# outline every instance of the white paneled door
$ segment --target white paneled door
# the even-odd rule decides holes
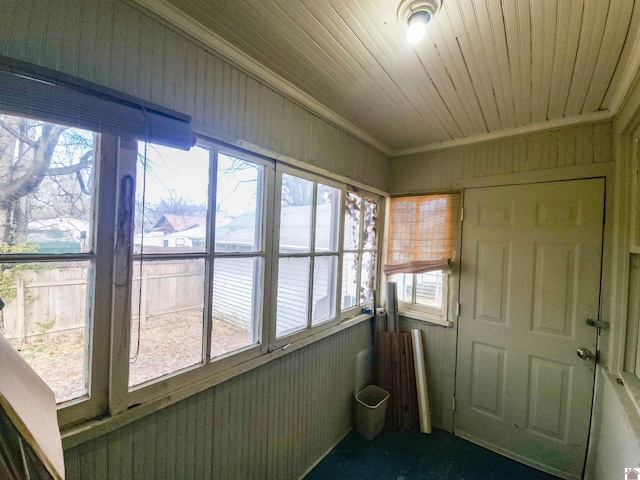
[[[599,306],[604,195],[604,178],[571,181],[466,189],[464,196],[464,218],[462,239],[459,330],[454,427],[456,434],[520,461],[565,478],[581,478],[586,452],[593,394],[597,330],[585,322],[587,318],[597,319]],[[578,350],[593,352],[590,358],[579,358]]]

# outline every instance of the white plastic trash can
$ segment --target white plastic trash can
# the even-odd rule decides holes
[[[355,423],[356,431],[367,440],[372,440],[384,427],[387,404],[389,397],[389,393],[385,390],[375,385],[369,385],[362,390],[355,396],[356,400],[356,419]]]

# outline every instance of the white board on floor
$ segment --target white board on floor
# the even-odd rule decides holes
[[[55,480],[64,479],[64,461],[62,445],[57,418],[57,410],[55,396],[53,392],[5,338],[0,335],[0,400],[0,407],[5,413],[14,425],[22,438],[31,448],[46,469]]]

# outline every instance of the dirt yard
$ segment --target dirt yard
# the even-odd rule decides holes
[[[132,330],[130,366],[130,385],[137,385],[202,362],[202,313],[198,310],[183,312],[151,317],[141,325],[138,350],[138,325],[135,321]],[[32,339],[20,349],[22,355],[55,392],[58,403],[80,397],[85,394],[83,373],[84,345],[84,332],[76,332],[69,334],[59,333],[51,336]],[[214,320],[212,331],[212,352],[214,357],[251,344],[250,332],[225,322]]]

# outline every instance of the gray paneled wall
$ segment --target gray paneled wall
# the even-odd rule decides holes
[[[391,162],[391,179],[387,189],[392,193],[422,192],[451,189],[453,180],[565,167],[613,161],[612,144],[612,121],[607,121],[503,139],[477,144],[395,158]]]
[[[112,432],[65,451],[66,479],[198,479],[294,479],[299,477],[351,428],[351,415],[355,381],[355,361],[357,353],[371,344],[371,323],[365,322],[343,331],[230,380]]]
[[[0,54],[67,73],[191,115],[197,132],[233,143],[249,142],[276,154],[290,157],[382,189],[386,188],[388,161],[383,155],[214,55],[198,44],[166,26],[139,8],[119,0],[0,0]]]

